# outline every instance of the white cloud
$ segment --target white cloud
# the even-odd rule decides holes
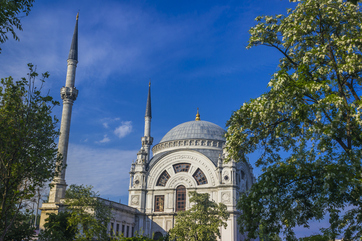
[[[110,124],[112,125],[113,123],[118,121],[121,119],[118,117],[116,118],[105,118],[101,119],[102,124],[104,128],[108,129]]]
[[[104,138],[96,143],[106,143],[110,141],[110,139],[106,136],[108,135],[104,135]]]
[[[123,138],[124,137],[130,133],[131,133],[132,129],[132,122],[130,121],[124,121],[126,122],[122,122],[121,125],[114,130],[114,134],[118,136],[119,138]]]

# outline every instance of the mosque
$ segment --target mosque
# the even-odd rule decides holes
[[[249,189],[255,180],[250,163],[231,161],[225,164],[224,160],[227,154],[224,148],[225,142],[224,134],[225,130],[219,126],[210,122],[202,120],[198,111],[195,120],[179,124],[164,135],[160,142],[154,145],[151,133],[151,86],[149,85],[145,116],[144,135],[141,139],[142,145],[137,155],[136,161],[129,163],[130,167],[129,196],[128,205],[107,201],[112,207],[112,219],[108,226],[110,234],[117,233],[122,233],[127,237],[133,236],[136,231],[150,237],[158,238],[165,235],[174,225],[177,212],[189,209],[193,204],[189,202],[188,191],[195,191],[202,193],[209,193],[211,199],[218,203],[225,203],[230,216],[227,222],[227,228],[220,228],[221,240],[228,241],[234,240],[238,241],[246,238],[238,232],[237,217],[242,214],[236,209],[236,204],[239,194]],[[68,67],[65,87],[61,88],[61,96],[63,100],[63,108],[58,149],[63,157],[62,165],[66,165],[72,108],[73,104],[77,97],[78,91],[75,87],[75,74],[78,61],[78,14],[68,60]],[[41,221],[40,226],[44,225],[46,214],[61,211],[66,188],[65,167],[60,174],[54,178],[49,196],[49,202],[42,205]]]

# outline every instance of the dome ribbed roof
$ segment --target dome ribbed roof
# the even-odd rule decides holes
[[[224,134],[225,130],[219,126],[213,123],[205,121],[190,121],[181,124],[175,127],[168,132],[162,139],[160,143],[173,140],[198,139],[219,140],[225,141]]]

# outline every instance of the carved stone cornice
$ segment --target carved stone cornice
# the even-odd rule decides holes
[[[78,95],[78,90],[74,87],[62,87],[60,93],[61,97],[63,100],[64,101],[71,101],[71,102],[75,101]]]
[[[154,154],[161,151],[162,150],[175,147],[193,147],[198,148],[203,147],[218,148],[218,149],[223,147],[225,143],[225,141],[216,140],[196,139],[189,139],[187,140],[173,140],[165,142],[160,143],[156,145],[152,148],[152,150]]]

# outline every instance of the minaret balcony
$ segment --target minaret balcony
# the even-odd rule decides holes
[[[145,145],[152,145],[153,141],[153,137],[145,136],[141,138],[142,143],[143,147]]]
[[[78,90],[74,87],[62,87],[60,93],[62,99],[65,100],[71,100],[75,101],[78,95]]]

